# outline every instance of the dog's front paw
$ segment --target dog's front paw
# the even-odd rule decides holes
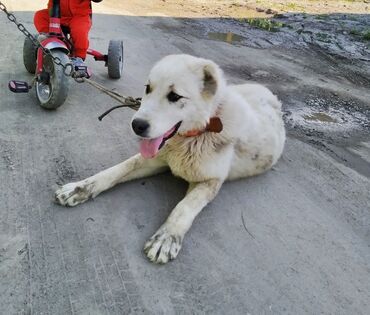
[[[144,247],[144,251],[149,260],[154,263],[160,264],[164,264],[171,260],[176,258],[181,248],[182,244],[182,238],[181,236],[169,233],[166,227],[161,227],[146,243]]]
[[[55,201],[61,205],[73,207],[86,201],[93,196],[93,190],[94,184],[81,181],[83,182],[70,183],[63,186],[58,189],[55,193]]]

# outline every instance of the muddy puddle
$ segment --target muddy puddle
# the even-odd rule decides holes
[[[325,109],[313,108],[308,106],[290,111],[286,116],[286,122],[288,126],[295,128],[299,128],[303,130],[311,130],[323,132],[325,131],[342,132],[347,132],[369,128],[369,117],[364,113],[348,108],[329,108]]]
[[[325,122],[326,123],[338,123],[338,120],[325,113],[321,112],[316,112],[308,115],[304,115],[303,118],[307,121]]]
[[[238,43],[239,43],[246,39],[245,37],[241,36],[231,32],[222,33],[220,32],[209,32],[208,34],[208,38],[214,40],[226,42],[231,44]]]

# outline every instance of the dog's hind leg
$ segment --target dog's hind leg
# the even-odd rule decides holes
[[[84,180],[77,182],[66,184],[56,191],[55,196],[56,203],[66,206],[75,206],[86,201],[91,198],[95,198],[99,194],[107,189],[111,188],[117,184],[136,179],[153,175],[164,171],[168,168],[166,163],[158,159],[143,159],[140,154],[138,154],[119,164],[98,173]]]
[[[182,244],[182,241],[186,233],[190,228],[195,218],[208,203],[213,200],[222,185],[223,181],[219,179],[214,179],[199,183],[190,183],[188,191],[185,197],[174,209],[166,221],[144,246],[144,251],[151,262],[163,264],[173,259],[177,256]]]

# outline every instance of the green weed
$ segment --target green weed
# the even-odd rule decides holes
[[[269,19],[263,18],[250,18],[245,21],[250,25],[257,28],[272,32],[276,32],[279,31],[280,28],[284,26],[284,23],[274,21]]]

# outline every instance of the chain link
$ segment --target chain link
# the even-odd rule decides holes
[[[8,20],[15,24],[19,30],[21,32],[29,39],[36,48],[40,48],[43,52],[46,55],[50,56],[55,64],[62,67],[63,68],[63,72],[66,76],[70,77],[74,77],[75,72],[72,63],[69,63],[63,64],[60,58],[53,56],[51,51],[41,45],[39,41],[29,32],[23,24],[18,22],[15,16],[7,10],[6,6],[0,0],[0,10],[4,12],[7,16]]]
[[[22,32],[33,44],[36,48],[40,48],[44,54],[50,56],[55,64],[62,67],[64,74],[68,77],[72,77],[76,82],[81,83],[86,82],[108,95],[118,101],[121,105],[107,111],[107,112],[100,116],[100,120],[112,110],[116,108],[123,107],[129,107],[135,110],[139,108],[141,103],[141,99],[136,99],[131,97],[127,97],[123,96],[104,87],[96,82],[90,80],[86,78],[82,78],[75,75],[76,73],[72,63],[62,64],[61,59],[52,55],[51,51],[42,46],[38,40],[27,30],[23,24],[18,22],[16,18],[13,14],[8,12],[6,7],[0,0],[0,10],[6,14],[8,19],[16,25],[20,32]],[[35,82],[36,78],[35,76],[32,81],[31,86]]]

